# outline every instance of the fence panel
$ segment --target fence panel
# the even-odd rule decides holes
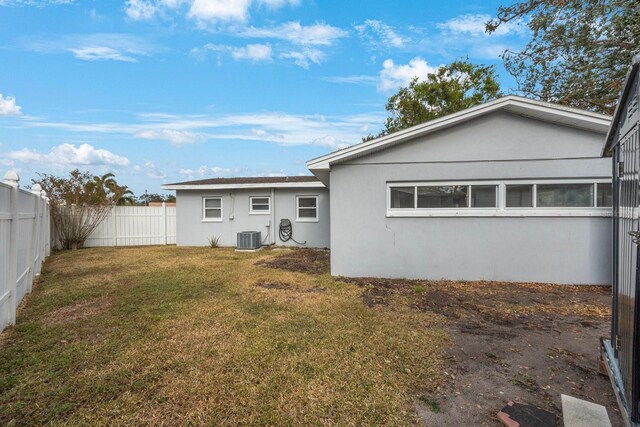
[[[15,172],[8,172],[5,176],[5,182],[0,184],[0,332],[7,326],[15,323],[16,317],[16,310],[25,295],[31,291],[34,277],[39,273],[44,259],[50,252],[50,224],[48,203],[38,186],[29,191],[18,188],[19,178]]]
[[[176,207],[163,205],[158,207],[136,206],[115,206],[106,218],[89,237],[83,246],[87,247],[120,246],[155,245],[176,244]]]

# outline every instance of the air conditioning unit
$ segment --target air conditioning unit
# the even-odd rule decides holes
[[[255,250],[261,248],[261,232],[255,231],[245,231],[237,233],[237,250]]]

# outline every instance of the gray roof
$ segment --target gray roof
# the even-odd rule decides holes
[[[278,176],[276,177],[244,177],[222,178],[214,178],[166,184],[167,186],[180,185],[187,185],[191,186],[204,185],[224,185],[247,184],[273,184],[296,183],[316,183],[321,182],[314,176],[286,176],[282,177]]]

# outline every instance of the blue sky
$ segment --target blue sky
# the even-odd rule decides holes
[[[445,1],[408,1],[214,0],[0,0],[0,174],[12,168],[19,172],[22,186],[28,186],[37,172],[64,174],[75,167],[97,174],[114,172],[120,183],[128,185],[135,193],[160,192],[162,183],[210,177],[288,175],[308,174],[306,160],[361,141],[361,136],[379,131],[386,116],[384,106],[388,97],[415,75],[423,75],[439,65],[467,56],[473,63],[496,64],[506,93],[514,88],[514,82],[502,67],[499,53],[507,48],[516,49],[526,43],[527,29],[520,23],[509,25],[490,37],[483,32],[484,23],[501,3],[487,0]]]

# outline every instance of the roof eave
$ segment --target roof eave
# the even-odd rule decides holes
[[[321,182],[297,182],[293,183],[256,183],[234,184],[170,184],[162,185],[161,188],[165,190],[226,190],[249,189],[260,189],[283,188],[323,188],[326,186]]]

